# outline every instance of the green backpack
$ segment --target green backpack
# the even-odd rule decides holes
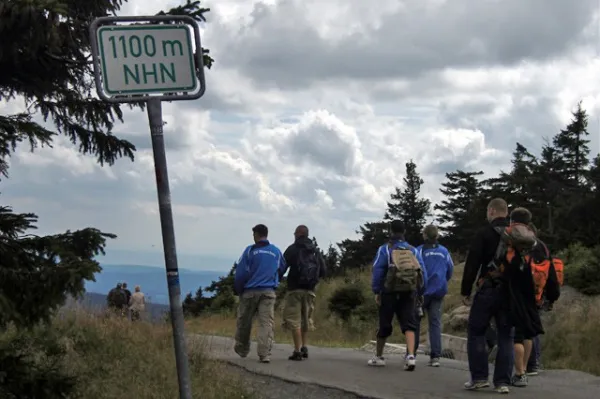
[[[388,244],[387,248],[388,256],[388,269],[384,285],[385,292],[390,293],[402,293],[415,291],[422,287],[423,279],[421,267],[416,257],[410,248],[402,247],[392,248],[392,244]]]

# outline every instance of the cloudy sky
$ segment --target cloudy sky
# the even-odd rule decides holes
[[[381,217],[391,190],[402,183],[405,162],[414,158],[425,181],[424,194],[437,202],[444,173],[458,169],[481,170],[491,174],[508,168],[516,140],[537,153],[545,137],[552,137],[569,121],[571,111],[581,99],[591,115],[590,131],[594,156],[599,149],[600,82],[598,0],[532,0],[380,0],[374,3],[354,0],[215,0],[202,2],[211,9],[201,37],[217,62],[207,74],[207,94],[200,100],[163,105],[178,250],[181,254],[215,256],[233,260],[251,240],[251,227],[258,222],[268,224],[273,242],[285,248],[290,242],[295,224],[306,223],[323,247],[351,236],[360,224]],[[138,261],[131,253],[161,250],[161,239],[147,117],[142,111],[126,112],[125,121],[114,133],[133,141],[139,149],[134,163],[124,159],[111,168],[97,166],[93,158],[80,156],[66,141],[57,141],[54,150],[20,151],[11,158],[11,179],[2,183],[2,202],[12,204],[16,210],[38,212],[42,234],[92,225],[118,235],[108,250],[130,250],[129,262]],[[178,1],[130,0],[121,14],[149,15]],[[22,101],[0,105],[3,114],[22,110]]]

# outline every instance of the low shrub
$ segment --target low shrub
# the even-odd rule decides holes
[[[569,285],[585,295],[600,295],[600,245],[593,248],[587,248],[579,244],[572,244],[565,250],[561,251],[557,256],[565,262],[565,284]]]
[[[365,304],[366,300],[362,287],[357,284],[349,284],[339,288],[333,293],[329,299],[328,306],[329,311],[334,314],[343,321],[349,321],[354,312],[361,307],[361,305]]]

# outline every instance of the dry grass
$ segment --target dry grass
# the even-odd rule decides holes
[[[315,330],[309,336],[311,344],[319,346],[338,347],[356,347],[361,346],[374,339],[377,327],[377,314],[373,312],[372,319],[367,321],[353,320],[346,325],[330,314],[328,307],[328,300],[337,289],[351,282],[360,284],[367,298],[373,297],[370,288],[370,271],[351,273],[345,277],[336,278],[321,282],[317,288],[317,299],[314,317]],[[233,337],[235,333],[235,315],[230,313],[208,315],[193,319],[187,321],[186,331],[198,333]],[[461,304],[460,289],[463,268],[461,264],[457,266],[449,287],[450,293],[446,298],[444,305],[445,312]],[[275,325],[275,339],[279,342],[291,343],[291,334],[281,327],[281,310],[277,311]],[[396,324],[393,333],[388,342],[395,343],[404,343],[404,338]],[[427,328],[423,322],[422,334],[426,334]]]
[[[64,365],[65,369],[77,378],[77,394],[83,398],[106,399],[119,399],[127,397],[150,399],[171,399],[179,396],[172,335],[169,325],[154,325],[143,322],[132,323],[124,319],[97,317],[78,311],[67,313],[56,319],[51,330],[57,332],[68,349]],[[189,348],[189,357],[194,398],[213,399],[250,397],[243,388],[243,383],[238,376],[228,373],[222,365],[203,356],[202,348]]]
[[[544,323],[546,334],[542,336],[542,362],[547,368],[580,370],[600,376],[600,341],[597,336],[600,329],[600,297],[579,297],[564,302],[558,301],[553,311],[547,314]]]

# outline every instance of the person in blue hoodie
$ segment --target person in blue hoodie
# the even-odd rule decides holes
[[[372,267],[372,290],[375,295],[375,300],[379,308],[379,327],[377,333],[376,352],[374,357],[367,362],[369,366],[384,366],[383,350],[387,339],[392,333],[392,324],[395,314],[402,332],[406,337],[407,350],[404,369],[411,372],[416,368],[415,349],[415,331],[417,327],[417,320],[415,311],[417,295],[427,280],[426,271],[418,251],[405,241],[405,224],[399,220],[395,220],[390,223],[391,237],[389,242],[379,247]],[[393,252],[397,249],[409,250],[400,252],[397,259],[408,268],[402,270],[415,270],[416,277],[409,277],[399,278],[391,274],[395,269],[392,262]]]
[[[424,244],[417,248],[424,262],[427,277],[426,288],[424,292],[423,309],[425,313],[427,313],[430,348],[430,360],[429,365],[433,367],[439,367],[442,353],[441,328],[442,306],[443,300],[448,292],[448,283],[453,274],[454,266],[451,256],[447,248],[438,243],[439,232],[437,227],[433,225],[429,225],[424,228],[423,232]],[[419,345],[420,327],[420,319],[415,333],[417,337],[416,345],[417,349]]]
[[[280,250],[268,241],[268,227],[262,224],[257,224],[252,230],[255,244],[251,245],[246,248],[237,262],[234,278],[234,286],[235,294],[239,296],[239,301],[234,351],[242,358],[247,357],[250,351],[250,341],[252,325],[254,317],[258,317],[257,351],[260,362],[269,364],[274,334],[273,330],[274,320],[274,312],[276,297],[275,291],[279,283],[279,271],[285,269],[285,260]]]

